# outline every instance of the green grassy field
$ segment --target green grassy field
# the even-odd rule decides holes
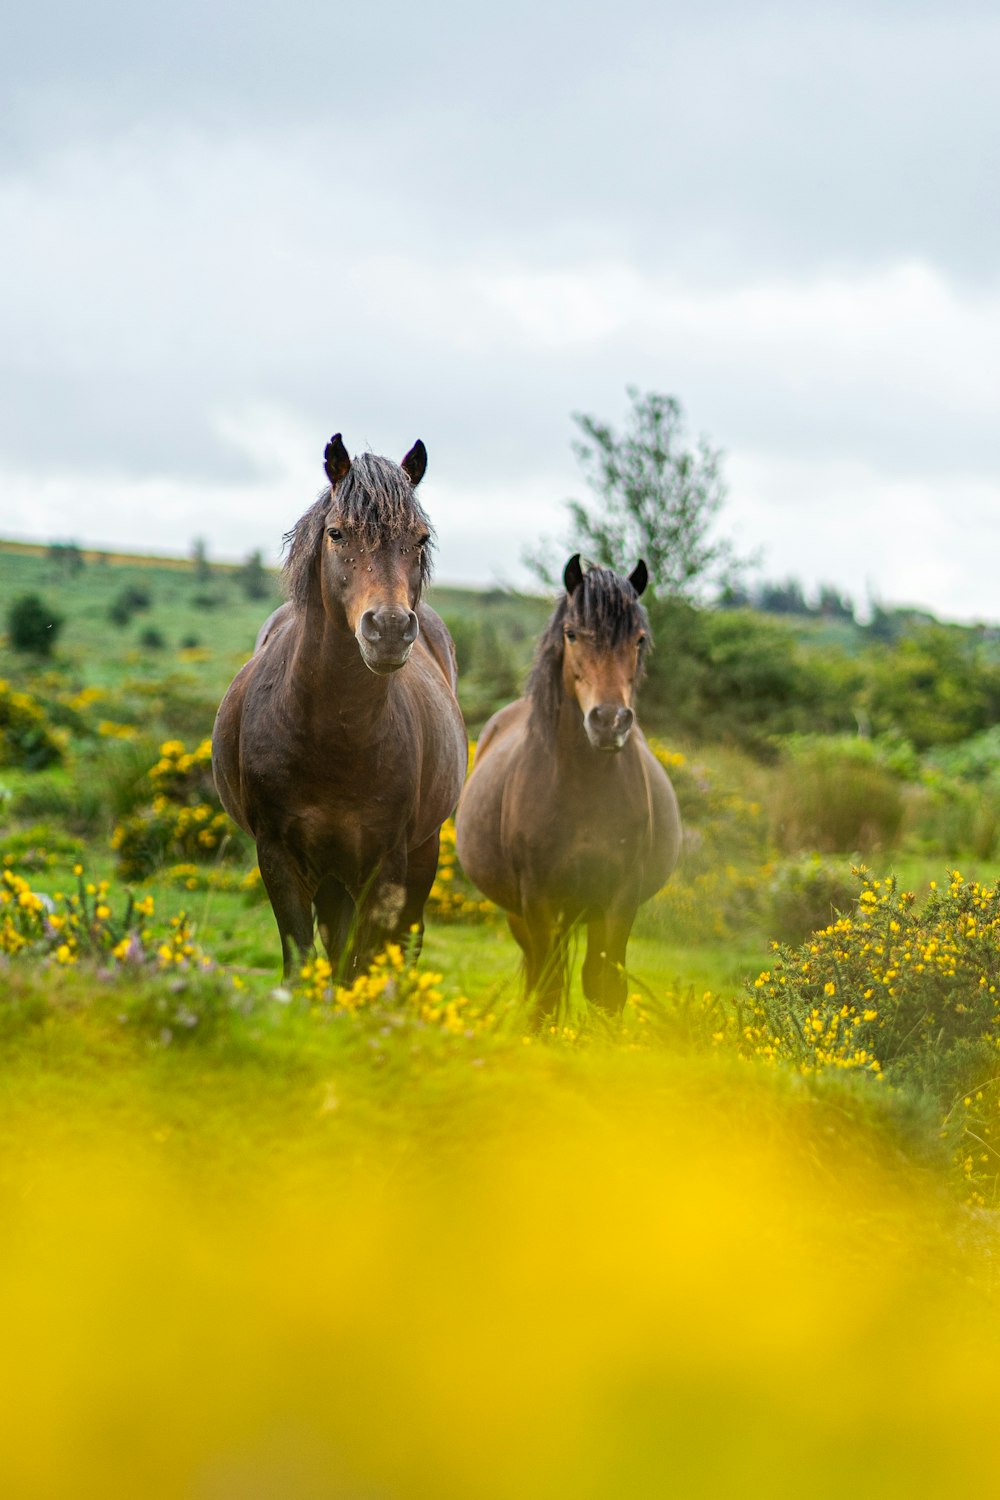
[[[147,813],[160,737],[199,742],[270,601],[246,600],[231,575],[108,560],[64,578],[53,559],[0,551],[0,588],[56,593],[67,623],[51,663],[2,656],[0,675],[38,698],[62,739],[63,761],[38,770],[0,764],[0,1306],[3,1334],[0,1493],[30,1500],[120,1496],[203,1500],[455,1497],[932,1496],[987,1488],[996,1465],[997,1308],[994,1142],[1000,1026],[992,1018],[1000,917],[977,890],[950,924],[922,925],[872,896],[871,924],[787,950],[791,965],[826,962],[794,1021],[813,1041],[775,1052],[754,999],[762,970],[778,983],[768,890],[781,864],[763,829],[779,772],[720,747],[673,759],[695,832],[679,892],[646,913],[629,949],[631,999],[619,1023],[590,1015],[575,986],[565,1016],[536,1030],[520,1001],[518,952],[500,919],[445,921],[446,903],[433,901],[420,968],[388,966],[350,995],[314,977],[290,989],[278,984],[278,935],[259,889],[240,890],[253,851],[224,844],[195,869],[173,854],[139,877],[123,877],[111,841],[117,824]],[[886,958],[878,1007],[892,1021],[919,991],[922,954],[939,987],[920,1024],[923,1045],[880,1073],[828,1037],[842,1006],[879,1041],[874,1006],[853,980],[880,944],[910,966],[899,994]],[[906,840],[868,863],[923,893],[954,863],[985,881],[997,872],[989,857],[952,857]],[[539,610],[502,595],[483,608],[518,616],[516,648],[529,652]],[[124,579],[152,601],[116,633],[107,612]],[[444,614],[476,611],[475,596],[441,591]],[[125,932],[130,892],[147,914]],[[140,644],[151,627],[167,644]]]

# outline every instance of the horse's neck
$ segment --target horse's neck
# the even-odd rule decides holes
[[[306,615],[290,660],[289,685],[300,703],[303,716],[325,738],[335,741],[342,739],[360,747],[377,739],[388,712],[392,690],[392,677],[375,675],[363,662],[356,639],[347,629],[339,628],[322,612]]]

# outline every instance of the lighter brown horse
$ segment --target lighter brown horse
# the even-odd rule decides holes
[[[458,856],[474,884],[507,912],[509,925],[524,954],[526,987],[542,1014],[554,1008],[565,989],[568,936],[577,922],[587,926],[587,948],[581,976],[585,996],[608,1011],[618,1011],[626,1000],[625,951],[638,906],[662,886],[678,861],[682,826],[674,791],[664,770],[648,748],[635,720],[635,695],[650,637],[648,617],[639,600],[649,575],[641,561],[627,580],[602,567],[584,573],[577,554],[564,569],[565,590],[541,639],[525,697],[501,709],[485,726],[456,817]]]
[[[415,493],[427,465],[424,445],[418,441],[399,465],[369,453],[351,460],[338,433],[324,451],[328,486],[289,534],[285,576],[289,600],[263,625],[253,656],[233,681],[218,710],[213,737],[213,770],[224,808],[256,842],[259,865],[280,933],[285,976],[290,977],[313,949],[314,914],[331,963],[341,972],[362,967],[388,938],[423,932],[423,910],[437,868],[440,827],[457,803],[466,767],[467,740],[457,700],[454,646],[442,620],[420,599],[430,566],[431,528]]]

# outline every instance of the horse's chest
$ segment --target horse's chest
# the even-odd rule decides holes
[[[612,893],[621,889],[636,872],[642,849],[639,831],[630,821],[604,819],[593,808],[589,817],[582,815],[572,824],[552,824],[531,842],[532,847],[526,851],[529,865],[554,896],[567,905],[585,905],[603,901]]]

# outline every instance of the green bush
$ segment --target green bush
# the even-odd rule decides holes
[[[801,736],[787,742],[781,768],[771,794],[769,810],[777,844],[784,852],[874,852],[894,848],[898,843],[905,810],[903,783],[899,774],[886,763],[886,756],[878,744],[858,737]]]
[[[853,909],[857,894],[857,881],[848,862],[825,859],[816,853],[800,859],[782,862],[775,870],[769,885],[769,934],[784,944],[800,944],[812,933],[829,925],[841,913]]]
[[[32,593],[20,596],[11,606],[7,618],[7,629],[11,646],[15,651],[45,656],[51,655],[56,640],[64,623],[63,617],[43,601],[39,595]]]
[[[62,759],[63,746],[40,704],[31,695],[14,690],[7,681],[0,680],[0,766],[21,767],[34,772],[56,764]]]
[[[908,799],[906,823],[908,835],[917,841],[925,851],[939,853],[950,859],[970,852],[978,859],[992,859],[1000,846],[1000,776],[990,781],[971,783],[953,778],[937,771],[924,773],[920,787],[914,789]]]
[[[774,737],[808,729],[841,730],[855,726],[850,704],[858,667],[840,652],[803,651],[790,624],[747,610],[702,610],[675,600],[650,602],[650,615],[655,641],[641,698],[642,722],[666,734],[707,742],[730,742],[766,759],[774,759]]]
[[[122,819],[113,832],[112,845],[117,854],[120,875],[127,880],[143,879],[166,862],[216,860],[235,842],[243,852],[242,836],[220,806],[211,773],[211,742],[206,740],[190,753],[179,739],[162,744],[159,759],[146,773],[145,788],[151,800]]]
[[[800,949],[778,945],[769,968],[754,981],[737,1021],[741,1047],[748,1056],[792,1062],[805,1072],[847,1068],[881,1078],[914,1095],[931,1099],[939,1110],[941,1135],[950,1143],[973,1202],[995,1201],[1000,1187],[1000,915],[1000,880],[986,887],[952,872],[947,887],[933,890],[921,908],[889,878],[881,881],[859,873],[860,892],[854,913],[839,918]]]

